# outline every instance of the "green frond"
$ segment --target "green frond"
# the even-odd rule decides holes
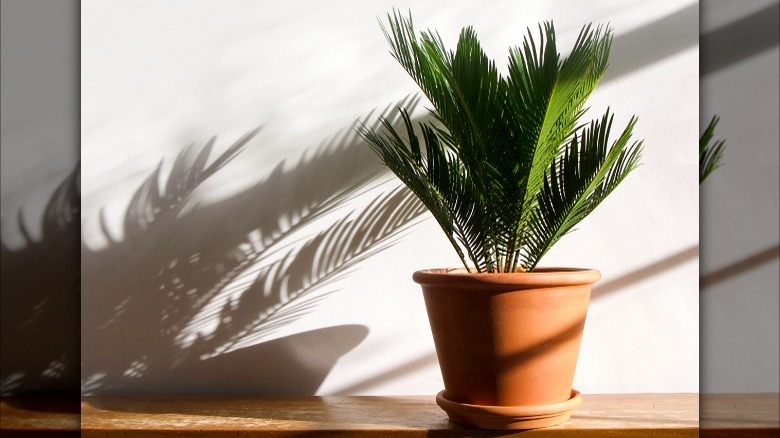
[[[584,218],[619,185],[629,173],[639,165],[642,143],[636,142],[627,146],[637,119],[632,118],[619,138],[608,147],[613,118],[608,109],[600,121],[594,121],[579,135],[575,134],[563,152],[550,167],[546,175],[543,188],[538,195],[538,201],[529,224],[529,239],[525,242],[522,266],[532,270],[547,250]]]
[[[468,268],[463,250],[458,242],[463,244],[472,260],[477,258],[470,250],[476,246],[474,236],[462,229],[463,219],[471,216],[464,209],[472,205],[474,188],[469,186],[469,181],[460,174],[460,165],[456,156],[441,143],[435,130],[427,125],[421,123],[425,152],[423,156],[419,137],[415,131],[408,113],[401,108],[402,118],[407,134],[406,140],[387,119],[380,119],[384,128],[384,133],[379,133],[363,125],[358,126],[358,131],[384,162],[422,202],[442,228],[464,264]],[[459,208],[459,217],[454,211]]]
[[[725,146],[725,140],[719,140],[711,144],[714,135],[714,131],[719,121],[719,116],[713,116],[707,127],[702,135],[700,139],[699,160],[699,180],[700,184],[716,169],[722,165]]]
[[[436,219],[468,269],[467,256],[478,272],[513,271],[518,267],[532,269],[547,249],[588,213],[638,164],[640,145],[626,146],[635,122],[634,118],[611,148],[607,148],[611,117],[606,116],[587,127],[580,122],[585,102],[606,70],[612,37],[610,28],[584,26],[568,57],[559,55],[552,22],[539,25],[537,40],[529,29],[521,47],[509,49],[509,74],[504,78],[483,51],[474,28],[466,27],[461,31],[455,51],[447,50],[438,32],[428,31],[417,34],[410,14],[407,18],[394,10],[381,26],[394,56],[435,107],[430,112],[437,123],[420,123],[417,130],[406,112],[401,111],[405,132],[401,133],[388,121],[383,119],[381,132],[362,125],[357,129],[386,165],[417,195]]]

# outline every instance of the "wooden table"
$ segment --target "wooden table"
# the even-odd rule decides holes
[[[3,397],[0,403],[0,434],[3,438],[10,437],[79,437],[80,419],[79,398],[77,394],[69,397],[47,395],[43,396]]]
[[[754,437],[773,437],[780,438],[780,394],[776,393],[766,394],[702,394],[700,398],[700,416],[701,438]]]
[[[570,421],[560,426],[523,432],[484,431],[462,427],[450,422],[431,396],[387,397],[261,397],[257,398],[217,397],[156,398],[146,397],[82,397],[80,426],[83,437],[229,436],[234,437],[275,437],[298,436],[341,437],[429,436],[436,437],[491,437],[508,436],[537,437],[699,437],[699,394],[628,394],[623,395],[583,395],[583,405],[575,412]],[[702,436],[757,437],[778,437],[778,394],[702,396]],[[57,413],[30,410],[10,399],[2,402],[2,419],[3,437],[8,431],[41,430],[54,425],[61,431],[65,425],[78,432],[79,413]]]

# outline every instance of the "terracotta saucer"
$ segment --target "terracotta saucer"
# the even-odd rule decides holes
[[[453,422],[463,425],[487,429],[508,430],[541,428],[560,424],[568,420],[575,409],[580,406],[582,401],[581,395],[577,390],[572,390],[570,399],[563,402],[547,405],[525,406],[495,406],[475,405],[455,402],[447,399],[443,390],[436,395],[436,403],[445,411]]]

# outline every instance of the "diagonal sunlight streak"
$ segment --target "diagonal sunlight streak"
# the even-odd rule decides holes
[[[573,322],[568,326],[563,328],[558,332],[551,335],[546,338],[504,357],[499,358],[497,366],[501,369],[508,370],[525,362],[538,360],[543,357],[549,352],[558,348],[562,344],[574,342],[582,334],[585,323],[585,317]]]
[[[699,258],[699,245],[696,245],[683,249],[662,259],[626,273],[620,276],[603,283],[594,285],[591,297],[592,300],[624,289],[632,284],[651,278],[656,275],[663,273],[674,267],[695,259]]]
[[[692,4],[669,15],[648,23],[641,27],[624,34],[619,34],[614,37],[610,57],[610,65],[602,80],[606,82],[630,74],[643,68],[689,49],[696,47],[699,43],[698,34],[690,31],[691,26],[697,26],[699,21],[699,4]]]
[[[780,257],[780,245],[775,245],[769,247],[706,274],[700,276],[700,292],[705,292],[707,287],[715,285],[728,279],[748,272],[774,260]]]
[[[748,16],[735,21],[702,35],[700,39],[701,61],[700,76],[706,76],[778,45],[778,16],[780,12],[780,4],[774,3]]]

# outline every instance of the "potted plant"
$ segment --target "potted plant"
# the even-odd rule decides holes
[[[568,57],[559,55],[553,23],[540,24],[538,40],[529,31],[521,47],[510,49],[508,73],[503,76],[483,51],[472,27],[463,28],[455,51],[447,50],[439,35],[431,30],[417,35],[411,18],[394,11],[382,27],[393,55],[417,83],[433,105],[429,111],[434,120],[415,123],[402,107],[403,127],[400,132],[385,118],[378,130],[360,124],[357,129],[382,160],[421,200],[441,227],[463,263],[464,267],[415,271],[413,281],[421,284],[445,387],[436,400],[455,423],[491,429],[522,429],[549,426],[566,421],[582,399],[572,383],[592,284],[601,276],[593,269],[536,267],[541,257],[595,207],[640,163],[641,142],[630,142],[636,120],[633,116],[616,140],[610,141],[613,117],[609,109],[598,119],[583,124],[584,103],[606,70],[611,41],[611,29],[585,25]]]

